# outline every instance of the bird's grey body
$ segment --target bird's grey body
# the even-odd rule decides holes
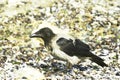
[[[73,65],[73,64],[77,64],[80,60],[87,57],[92,61],[103,67],[105,66],[109,66],[103,62],[104,60],[90,52],[90,48],[89,46],[78,39],[71,36],[67,34],[61,32],[59,33],[54,33],[54,29],[50,29],[53,27],[49,28],[51,27],[45,27],[40,29],[36,32],[34,33],[29,37],[35,37],[42,38],[44,40],[46,48],[48,48],[48,50],[50,50],[52,55],[55,57],[56,57],[62,60],[68,61],[69,63]]]

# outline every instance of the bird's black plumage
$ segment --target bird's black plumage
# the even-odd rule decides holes
[[[51,47],[54,53],[54,55],[62,59],[66,60],[70,62],[71,61],[67,59],[70,59],[65,57],[72,56],[70,57],[77,56],[79,58],[85,57],[89,57],[91,61],[92,61],[103,67],[105,66],[109,66],[102,61],[105,61],[101,58],[97,56],[90,52],[90,48],[89,46],[78,39],[76,39],[68,35],[67,38],[65,35],[61,36],[58,35],[60,34],[55,34],[50,28],[46,27],[44,28],[43,28],[39,30],[30,36],[31,38],[34,37],[38,37],[43,39],[45,43],[46,48],[47,47]],[[64,56],[65,55],[67,56]]]
[[[61,50],[67,54],[71,56],[74,56],[76,52],[76,49],[74,43],[73,45],[73,40],[70,39],[68,40],[64,38],[61,38],[56,41],[56,42],[60,48],[60,50]]]
[[[74,43],[73,40],[69,39],[71,40],[68,40],[64,38],[59,38],[61,39],[57,40],[57,44],[59,45],[61,50],[65,52],[67,54],[71,56],[74,56],[75,55],[79,57],[90,57],[90,60],[100,65],[101,66],[108,66],[103,62],[104,60],[103,59],[97,56],[90,52],[90,47],[89,46],[78,39],[77,40],[76,38]]]

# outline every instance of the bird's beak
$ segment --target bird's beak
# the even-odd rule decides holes
[[[41,37],[41,35],[33,33],[34,34],[32,34],[28,37],[32,38],[37,37]]]

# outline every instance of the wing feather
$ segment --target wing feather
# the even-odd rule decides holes
[[[75,39],[75,41],[71,40],[73,39],[59,38],[56,43],[58,43],[56,44],[60,47],[60,51],[61,50],[67,54],[71,56],[77,56],[81,57],[79,56],[84,57],[90,57],[94,55],[95,54],[91,54],[90,49],[90,47],[89,46],[78,39]]]

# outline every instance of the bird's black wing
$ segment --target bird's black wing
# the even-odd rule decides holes
[[[90,54],[89,53],[90,47],[89,46],[78,39],[74,39],[76,40],[74,41],[71,39],[59,38],[56,43],[57,43],[57,44],[63,52],[64,52],[71,56],[78,56],[85,57],[89,57],[92,55]]]
[[[64,38],[59,38],[56,43],[58,43],[56,44],[60,47],[60,51],[61,50],[70,56],[74,56],[75,54],[76,49],[74,43],[73,45],[73,41],[74,40],[70,39],[69,40]]]
[[[80,40],[79,39],[75,39],[75,45],[77,49],[78,47],[81,51],[82,48],[82,50],[86,50],[89,51],[90,49],[90,47],[86,44]]]
[[[76,54],[77,56],[86,57],[90,57],[94,55],[90,52],[90,47],[86,44],[78,39],[75,39],[74,46],[75,44],[76,52],[77,52]]]
[[[78,39],[75,39],[75,42],[74,42],[76,50],[77,50],[76,53],[77,51],[76,55],[82,57],[94,57],[94,55],[96,58],[96,55],[95,55],[94,54],[90,52],[90,48],[89,45],[86,44]],[[101,57],[100,60],[102,60]]]
[[[56,44],[60,47],[60,51],[61,50],[67,54],[71,56],[75,56],[84,57],[90,57],[94,55],[94,53],[93,55],[90,51],[90,47],[89,46],[78,39],[75,39],[75,41],[71,40],[73,39],[59,38],[56,43],[58,43]]]
[[[78,39],[75,39],[75,47],[77,51],[75,51],[79,53],[75,55],[79,56],[77,57],[90,57],[90,60],[94,62],[103,67],[105,66],[109,66],[102,61],[105,61],[101,58],[90,52],[90,47],[89,46]]]

